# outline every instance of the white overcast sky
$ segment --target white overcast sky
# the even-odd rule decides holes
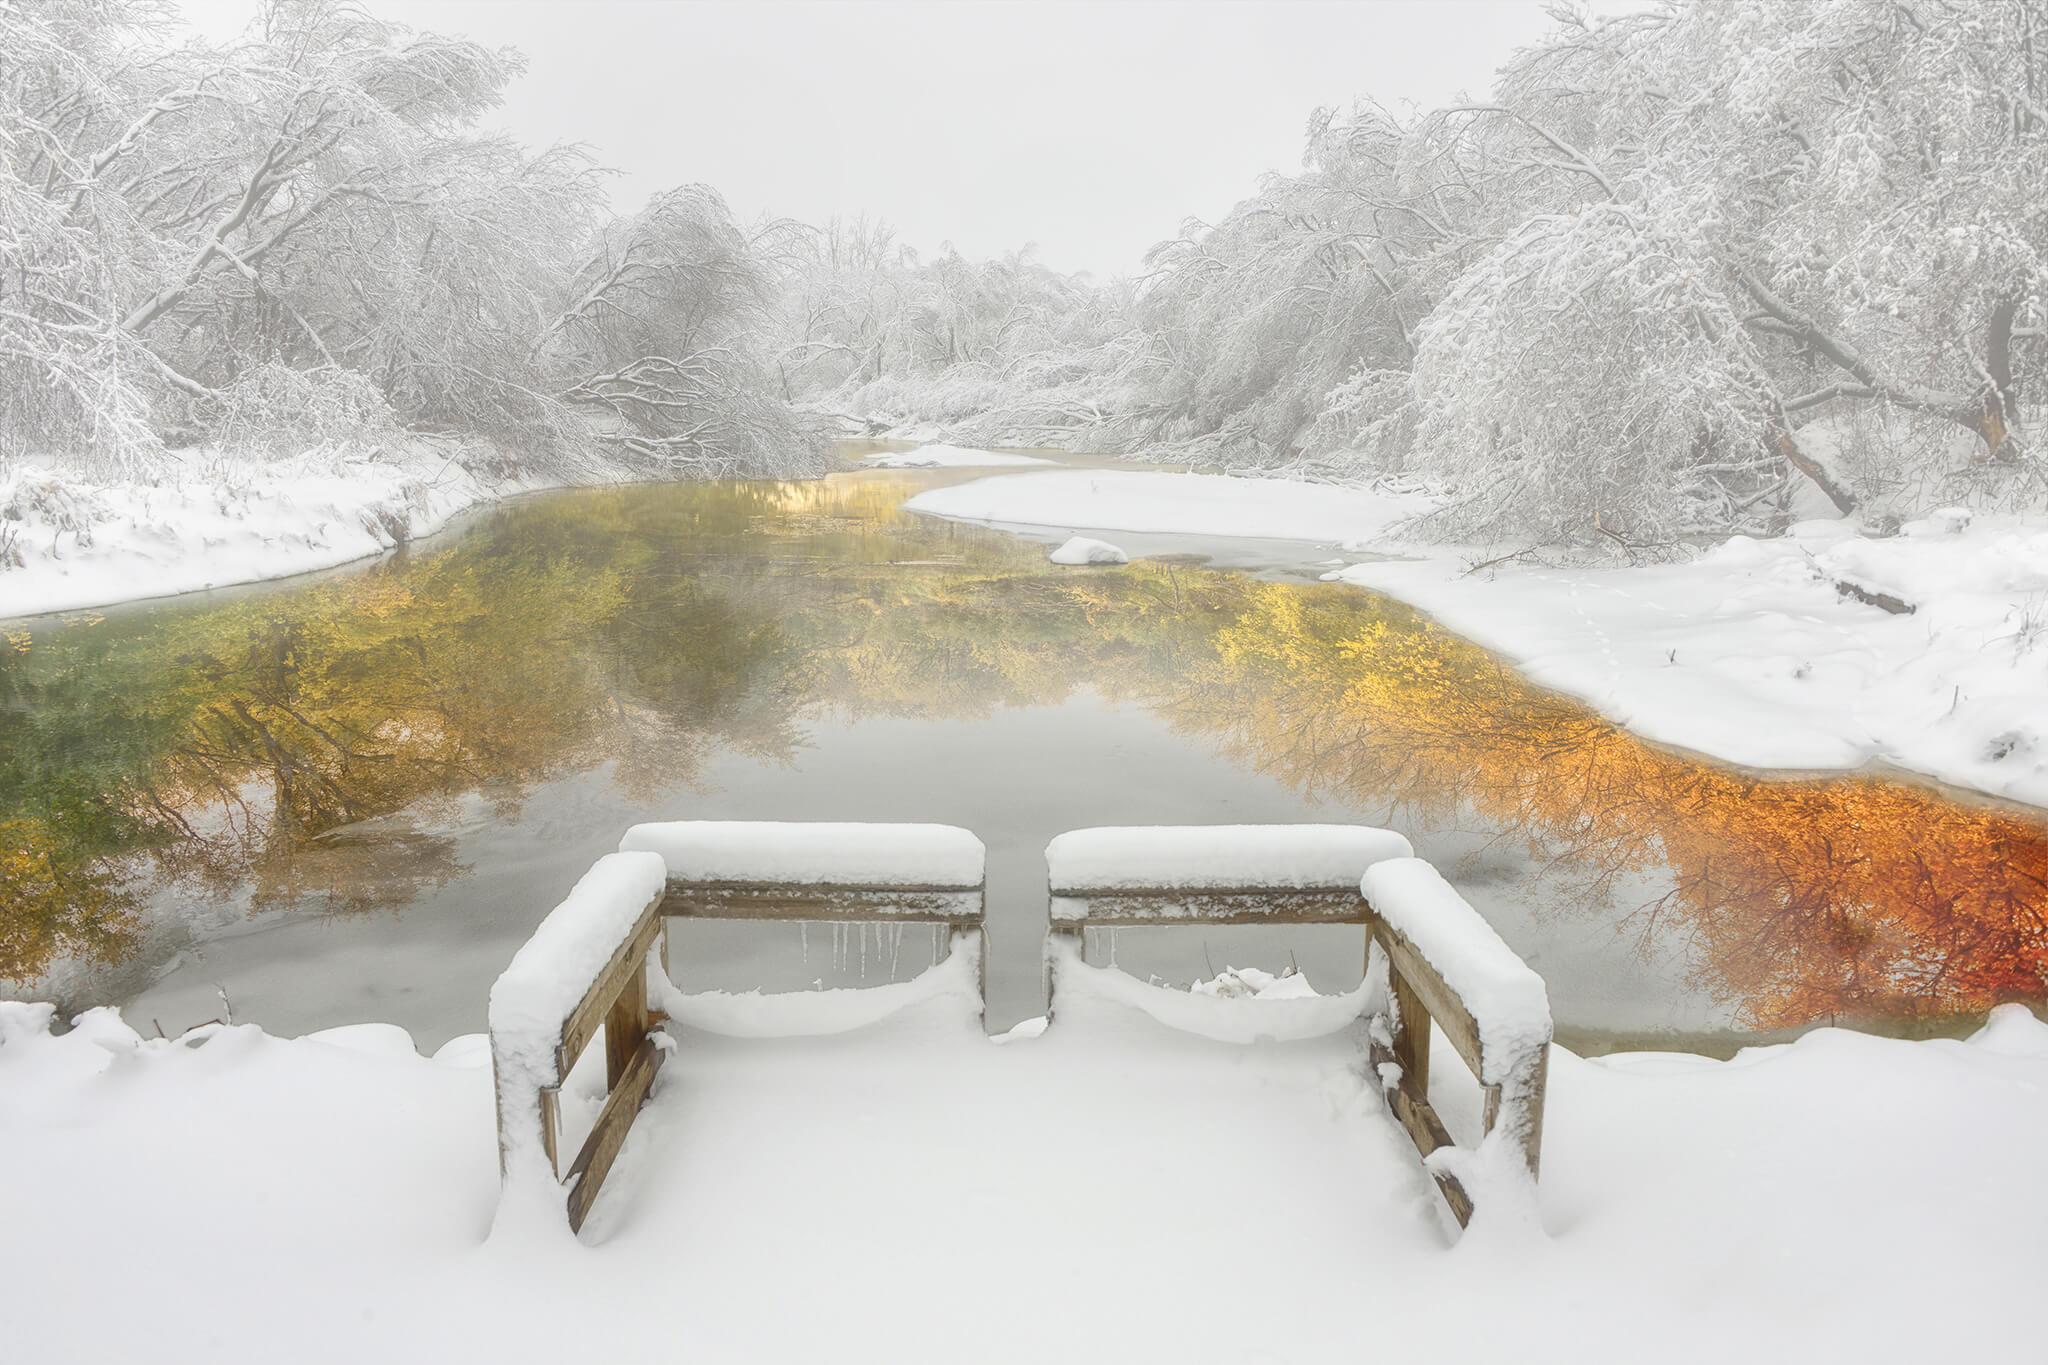
[[[1369,94],[1399,112],[1485,91],[1506,58],[1550,27],[1539,0],[1267,0],[1263,3],[1203,3],[1196,0],[931,0],[891,3],[688,0],[361,0],[367,10],[411,26],[521,49],[530,64],[493,121],[528,143],[581,142],[622,173],[612,187],[617,207],[630,212],[655,191],[691,181],[717,186],[743,221],[771,213],[815,221],[864,213],[886,220],[925,254],[949,241],[970,258],[992,256],[1033,242],[1051,267],[1110,275],[1135,272],[1146,249],[1192,216],[1211,221],[1252,191],[1264,171],[1297,169],[1311,109]],[[182,0],[189,19],[211,38],[232,37],[255,15],[255,0]]]

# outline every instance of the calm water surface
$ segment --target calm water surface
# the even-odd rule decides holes
[[[482,1027],[488,985],[547,909],[631,821],[669,818],[937,820],[972,827],[990,846],[993,1026],[1037,1013],[1046,841],[1063,829],[1102,823],[1363,820],[1402,828],[1546,976],[1563,1038],[1581,1048],[1655,1040],[1723,1047],[1733,1038],[1840,1018],[1907,1032],[1950,1028],[2001,998],[2040,1000],[2048,967],[2048,829],[2039,812],[1995,807],[1876,777],[1770,781],[1660,751],[1549,693],[1395,602],[1312,581],[1326,549],[1115,536],[1151,558],[1121,569],[1058,570],[1033,540],[905,515],[897,504],[920,488],[976,472],[871,472],[806,483],[666,485],[556,493],[505,506],[385,562],[291,584],[13,624],[0,643],[0,973],[8,995],[123,1005],[131,1022],[172,1032],[224,1012],[286,1034],[368,1018],[404,1024],[426,1046]],[[786,989],[904,977],[930,961],[927,940],[787,927],[684,925],[677,972],[687,986]],[[1126,931],[1098,946],[1135,973],[1182,982],[1226,965],[1302,966],[1323,990],[1356,983],[1358,932]]]

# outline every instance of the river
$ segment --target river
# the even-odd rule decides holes
[[[968,826],[989,845],[992,1028],[1038,1013],[1046,841],[1064,829],[1111,823],[1363,821],[1401,828],[1547,978],[1562,1040],[1583,1051],[1648,1044],[1714,1050],[1835,1019],[1905,1033],[1954,1031],[1999,998],[2039,999],[2048,965],[2048,825],[2041,816],[1877,774],[1811,778],[1741,773],[1643,743],[1394,601],[1316,581],[1325,547],[1135,536],[1128,568],[1056,569],[1035,540],[902,513],[915,491],[978,471],[853,471],[820,481],[644,485],[537,495],[492,509],[380,561],[305,579],[0,626],[0,991],[76,1007],[113,1002],[146,1033],[231,1015],[284,1034],[370,1019],[405,1025],[424,1047],[482,1027],[489,983],[561,892],[634,821],[676,818],[930,820]],[[675,957],[685,987],[794,989],[902,978],[930,961],[926,940],[776,925],[679,925]],[[1136,974],[1181,983],[1229,965],[1298,966],[1324,991],[1357,982],[1358,930],[1125,930],[1096,949]]]

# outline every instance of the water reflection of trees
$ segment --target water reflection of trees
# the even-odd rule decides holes
[[[1758,1026],[1794,1025],[1831,1017],[1913,1016],[1982,1008],[2001,999],[2041,999],[2048,976],[2048,828],[2035,816],[1949,802],[1920,787],[1866,777],[1818,781],[1768,781],[1687,759],[1648,745],[1572,703],[1534,690],[1483,653],[1393,605],[1344,590],[1244,586],[1241,603],[1193,672],[1174,711],[1189,728],[1222,736],[1238,759],[1313,789],[1387,792],[1428,813],[1467,807],[1499,830],[1524,834],[1611,881],[1626,872],[1666,870],[1671,890],[1639,912],[1646,925],[1682,932],[1694,946],[1702,981]]]
[[[1348,590],[1276,584],[1146,562],[1110,573],[1050,571],[1035,547],[893,515],[902,485],[872,480],[636,489],[551,500],[503,514],[455,547],[309,587],[208,609],[168,608],[35,635],[0,660],[1,976],[30,976],[60,953],[115,955],[132,937],[137,899],[162,879],[343,910],[398,906],[463,872],[446,827],[466,801],[508,818],[537,781],[603,766],[637,803],[696,778],[717,752],[786,761],[817,714],[965,717],[1062,699],[1081,684],[1153,705],[1247,764],[1312,790],[1383,794],[1430,818],[1469,811],[1606,881],[1661,870],[1672,890],[1641,914],[1692,937],[1706,980],[1758,1024],[1796,1023],[1837,1013],[1916,1013],[2042,993],[2047,862],[2039,824],[1881,780],[1769,783],[1683,760],[1635,740],[1572,703],[1531,689],[1488,657],[1393,604]]]

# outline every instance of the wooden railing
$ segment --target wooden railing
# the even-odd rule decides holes
[[[669,876],[659,913],[669,918],[884,924],[937,926],[944,936],[935,958],[948,955],[955,932],[972,930],[978,935],[979,987],[985,1010],[987,975],[985,849],[969,831],[952,826],[872,824],[792,824],[772,822],[675,822],[635,826],[626,833],[620,848],[660,851],[668,862]],[[796,867],[815,875],[813,880],[793,879]]]
[[[656,882],[639,886],[639,913],[621,918],[613,904],[579,907],[574,892],[522,952],[553,947],[544,936],[557,927],[556,942],[588,958],[610,947],[609,958],[567,1009],[541,1007],[542,1015],[504,989],[523,965],[518,957],[493,993],[491,1034],[499,1119],[501,1175],[510,1182],[530,1136],[536,1136],[547,1174],[570,1185],[565,1204],[571,1230],[580,1230],[665,1057],[653,1036],[664,1017],[649,1005],[647,970],[663,946],[665,922],[659,910],[666,890]],[[561,1087],[601,1029],[604,1037],[607,1095],[591,1130],[565,1171],[561,1158]],[[541,950],[527,966],[533,977],[550,986],[548,954]],[[539,1018],[560,1019],[548,1037]],[[586,907],[585,924],[570,923]]]
[[[1513,1047],[1487,1043],[1511,1031],[1484,1028],[1472,1007],[1445,979],[1445,972],[1409,935],[1377,911],[1358,883],[1369,867],[1383,861],[1416,864],[1415,859],[1368,856],[1363,865],[1314,877],[1291,874],[1265,885],[1172,884],[1166,877],[1150,878],[1160,884],[1131,886],[1064,873],[1050,848],[1049,921],[1051,941],[1069,941],[1084,964],[1088,928],[1234,924],[1301,925],[1358,924],[1367,930],[1367,978],[1383,963],[1387,982],[1372,1004],[1367,1024],[1371,1059],[1385,1101],[1425,1159],[1453,1140],[1428,1098],[1432,1018],[1482,1084],[1484,1134],[1503,1128],[1518,1144],[1532,1181],[1539,1171],[1550,1024],[1545,1004],[1539,1030],[1512,1030]],[[1527,976],[1510,984],[1542,995],[1541,981],[1490,932],[1476,913],[1454,896],[1413,913],[1461,921],[1449,927],[1478,942],[1486,961],[1502,977]],[[1424,1163],[1460,1226],[1468,1224],[1474,1208],[1470,1193],[1455,1173],[1436,1163]],[[1299,827],[1275,826],[1205,829],[1206,839],[1242,838],[1255,848],[1266,832]],[[1052,1012],[1054,986],[1048,952],[1048,1010]],[[1123,832],[1077,830],[1079,836]]]
[[[656,1035],[666,1016],[649,1004],[648,971],[667,971],[670,918],[928,924],[943,931],[938,957],[950,954],[956,931],[986,932],[984,851],[969,832],[938,826],[802,826],[738,821],[637,826],[542,923],[493,988],[490,1019],[499,1126],[501,1173],[508,1190],[516,1181],[567,1183],[568,1225],[580,1230],[666,1055]],[[607,1096],[587,1138],[565,1168],[561,1159],[562,1086],[601,1029],[605,1040]],[[822,859],[854,874],[843,881],[776,880],[775,871],[822,831],[849,843],[846,857]],[[701,878],[670,873],[671,860],[685,868],[714,867],[728,875]],[[987,957],[985,940],[976,946],[985,1013]],[[900,848],[859,848],[870,834],[879,843],[899,835]]]
[[[947,952],[956,931],[986,932],[986,894],[979,840],[954,830],[965,843],[929,863],[946,874],[916,882],[917,857],[847,859],[864,877],[845,881],[772,881],[765,875],[677,876],[659,848],[687,867],[747,868],[748,862],[706,863],[696,845],[742,829],[757,841],[766,826],[638,826],[625,842],[649,846],[603,858],[538,929],[492,989],[491,1033],[503,1178],[567,1183],[568,1225],[580,1230],[666,1055],[656,1035],[664,1016],[650,1005],[648,971],[667,967],[668,918],[933,924],[945,930]],[[1273,826],[1171,831],[1075,831],[1140,844],[1138,885],[1125,864],[1113,878],[1075,875],[1050,857],[1051,935],[1085,937],[1086,928],[1206,924],[1358,924],[1367,928],[1367,980],[1385,970],[1385,989],[1370,995],[1370,1057],[1386,1101],[1425,1159],[1452,1140],[1428,1098],[1431,1019],[1441,1028],[1482,1084],[1485,1132],[1514,1140],[1533,1181],[1539,1167],[1550,1021],[1542,984],[1427,865],[1405,856],[1406,842],[1379,830],[1297,864],[1285,843],[1304,827]],[[606,1098],[586,1139],[565,1169],[561,1159],[562,1085],[601,1030],[605,1039]],[[1251,875],[1221,886],[1212,872],[1175,886],[1168,865],[1183,847],[1204,867],[1217,840],[1234,840]],[[1470,1190],[1440,1162],[1425,1163],[1461,1226],[1474,1212]],[[983,938],[978,961],[985,1003],[988,956]]]
[[[972,931],[983,938],[977,949],[978,986],[985,1014],[987,971],[985,886],[905,886],[846,884],[772,884],[670,879],[658,910],[669,918],[799,922],[860,923],[937,926],[944,934],[934,962],[948,957],[955,932]]]
[[[1388,965],[1387,1005],[1373,1016],[1369,1053],[1386,1102],[1424,1159],[1454,1141],[1428,1098],[1432,1019],[1482,1085],[1484,1134],[1488,1136],[1504,1125],[1518,1143],[1532,1182],[1539,1174],[1549,1038],[1547,1027],[1540,1046],[1508,1052],[1489,1048],[1472,1010],[1409,938],[1382,919],[1363,900],[1368,913],[1369,953],[1376,947]],[[1471,1195],[1454,1173],[1434,1165],[1427,1167],[1460,1226],[1468,1224],[1474,1210]]]

